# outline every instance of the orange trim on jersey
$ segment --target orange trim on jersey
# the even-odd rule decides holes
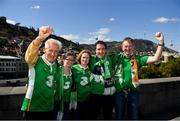
[[[32,99],[30,99],[28,105],[27,111],[29,111],[30,110],[30,106],[32,101]]]

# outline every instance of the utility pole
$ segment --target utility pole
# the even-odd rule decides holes
[[[170,46],[173,47],[173,44],[171,39]]]

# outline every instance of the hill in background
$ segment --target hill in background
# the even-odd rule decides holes
[[[32,27],[29,28],[27,27],[20,26],[20,23],[16,23],[15,25],[10,24],[6,22],[6,17],[0,17],[0,55],[5,55],[20,56],[24,55],[25,52],[30,42],[34,39],[35,39],[38,34],[38,30],[36,30]],[[61,37],[54,35],[49,36],[62,42],[63,46],[61,53],[67,52],[67,51],[71,50],[75,51],[77,53],[83,49],[85,48],[90,50],[93,53],[95,53],[95,45],[93,44],[81,44],[75,43],[71,41],[65,39]],[[149,40],[137,39],[135,39],[135,43],[136,49],[135,47],[136,52],[143,53],[151,53],[153,54],[156,50],[158,45]],[[108,52],[117,52],[122,51],[120,47],[121,46],[121,42],[114,41],[112,42],[106,42],[108,47]],[[177,51],[175,51],[166,47],[164,47],[164,51],[170,52],[172,53]]]
[[[157,44],[152,42],[153,41],[148,40],[138,39],[134,39],[135,43],[135,51],[138,53],[143,53],[141,54],[145,53],[143,54],[151,53],[151,54],[155,53],[155,52],[157,48]],[[116,42],[118,41],[115,41],[111,42],[106,42],[107,44],[108,52],[122,52],[121,45],[122,45],[122,41]],[[92,50],[93,53],[95,53],[95,45],[93,44],[82,44],[80,45],[87,49]],[[177,53],[177,51],[170,49],[166,47],[164,47],[163,50],[170,53]]]
[[[0,17],[0,55],[8,55],[17,56],[20,54],[24,54],[28,46],[33,39],[35,39],[38,34],[38,30],[35,30],[32,26],[31,28],[20,26],[20,23],[18,23],[14,25],[10,24],[6,22],[6,17]],[[49,39],[50,38],[53,38],[59,40],[63,45],[63,47],[61,53],[72,50],[75,51],[79,52],[83,47],[82,47],[78,44],[55,35],[50,35]]]

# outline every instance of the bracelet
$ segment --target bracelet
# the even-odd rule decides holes
[[[163,44],[158,43],[158,46],[164,46],[166,44],[162,43]]]

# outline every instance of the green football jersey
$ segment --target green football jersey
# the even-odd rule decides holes
[[[112,63],[112,57],[108,55],[105,55],[105,57],[101,59],[99,59],[95,56],[92,56],[90,62],[91,62],[90,64],[90,68],[93,73],[93,76],[94,78],[91,83],[91,91],[94,95],[95,94],[103,95],[105,90],[105,79],[109,78],[110,80],[112,77],[113,66]]]
[[[68,75],[64,74],[64,69],[61,65],[60,67],[59,65],[56,77],[56,82],[57,80],[56,85],[57,83],[56,88],[55,99],[58,100],[62,100],[62,97],[64,102],[69,102],[70,100],[70,95],[72,84],[72,75]]]
[[[115,78],[114,76],[115,82],[116,91],[120,91],[124,89],[131,89],[135,91],[139,91],[139,87],[137,87],[135,88],[132,83],[131,66],[131,61],[130,57],[125,56],[123,53],[120,53],[116,55],[113,60],[116,65],[114,70],[116,71]],[[136,55],[136,60],[138,68],[139,69],[144,65],[147,63],[148,56],[144,56]]]
[[[72,69],[73,77],[75,81],[77,93],[77,101],[80,102],[88,100],[89,98],[90,93],[91,89],[90,85],[91,77],[91,70],[90,72],[89,68],[84,69],[80,64],[75,64],[77,65],[73,65]]]
[[[43,57],[39,57],[37,62],[34,67],[29,67],[29,71],[28,86],[24,101],[23,100],[23,104],[21,108],[22,111],[39,112],[43,112],[52,111],[54,107],[54,79],[57,67],[57,63],[54,63],[50,65],[47,65],[42,58]]]

